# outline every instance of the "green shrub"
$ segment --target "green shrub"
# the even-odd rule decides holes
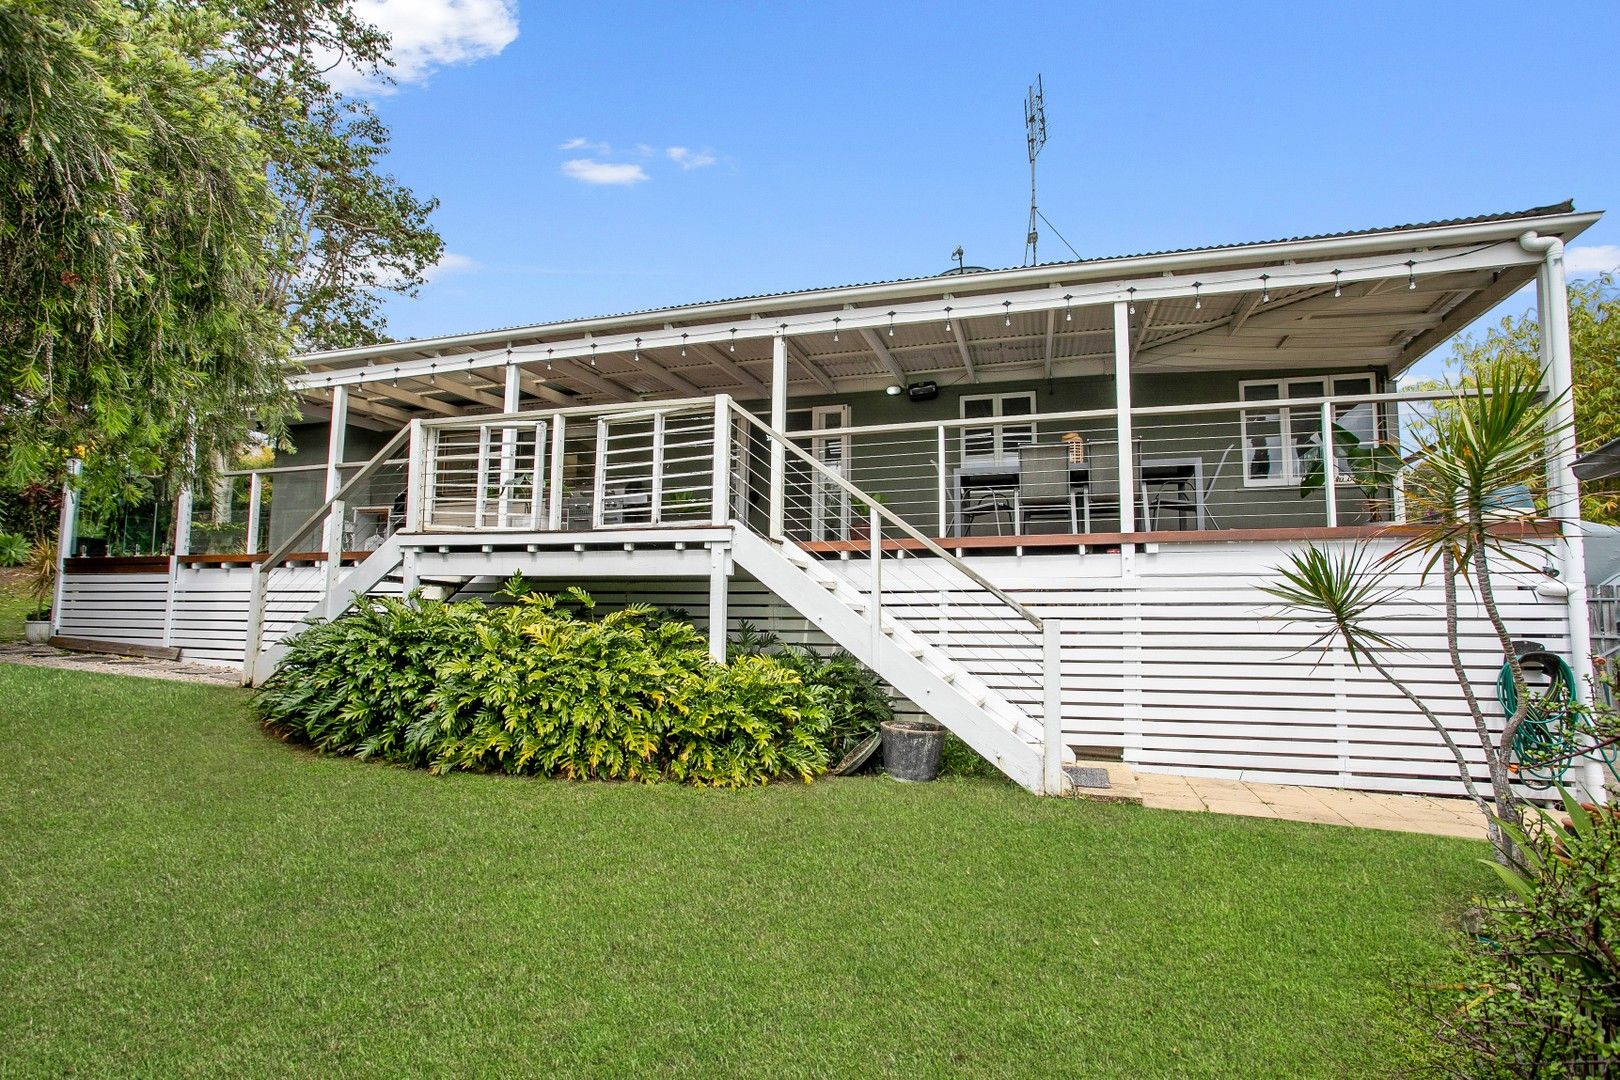
[[[1431,1063],[1436,1073],[1484,1078],[1615,1076],[1620,1055],[1620,815],[1610,809],[1590,815],[1565,796],[1572,827],[1564,829],[1543,811],[1530,836],[1511,828],[1525,864],[1521,870],[1499,870],[1513,890],[1512,898],[1484,903],[1481,925],[1460,951],[1461,978],[1417,991],[1424,1031],[1432,1035],[1439,1052]]]
[[[351,754],[418,765],[427,763],[424,751],[406,745],[406,729],[430,712],[442,665],[476,646],[484,612],[480,606],[413,599],[364,598],[351,613],[331,622],[311,625],[292,641],[282,662],[254,699],[260,720],[287,735],[307,742],[322,752]]]
[[[893,709],[887,688],[881,679],[846,650],[838,649],[824,656],[804,646],[784,645],[775,634],[743,620],[727,650],[734,663],[739,657],[764,656],[775,660],[798,673],[805,684],[824,688],[828,692],[827,705],[831,719],[823,743],[830,762],[835,764],[862,742],[878,731],[881,723],[893,718]]]
[[[13,533],[0,533],[0,567],[13,567],[22,565],[28,556],[30,546],[28,542],[22,535]]]
[[[595,620],[589,595],[573,589],[559,597],[526,594],[519,586],[512,605],[494,610],[475,603],[373,601],[329,624],[312,626],[292,642],[280,668],[255,699],[261,720],[320,749],[426,766],[438,773],[465,770],[554,775],[577,779],[672,780],[703,786],[741,787],[790,776],[808,781],[828,768],[829,692],[772,657],[741,657],[727,666],[710,662],[705,639],[689,624],[673,621],[645,606],[633,606]]]

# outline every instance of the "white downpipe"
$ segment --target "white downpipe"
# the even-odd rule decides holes
[[[1555,404],[1555,421],[1564,434],[1550,443],[1549,500],[1551,513],[1561,524],[1562,540],[1561,581],[1568,590],[1566,605],[1570,647],[1570,664],[1575,677],[1574,692],[1579,702],[1589,703],[1593,672],[1579,486],[1573,469],[1576,437],[1567,287],[1563,260],[1564,246],[1558,237],[1542,237],[1532,231],[1521,235],[1518,242],[1527,252],[1544,254],[1537,278],[1538,310],[1540,318],[1541,360]],[[1604,763],[1594,759],[1587,761],[1583,770],[1583,783],[1591,801],[1606,802]]]

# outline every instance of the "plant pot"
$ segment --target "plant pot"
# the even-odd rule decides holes
[[[49,620],[25,620],[25,640],[31,644],[45,644],[51,636],[51,624]]]
[[[885,769],[892,778],[904,782],[926,782],[935,779],[938,773],[946,731],[941,725],[928,721],[892,720],[881,723],[883,761]]]

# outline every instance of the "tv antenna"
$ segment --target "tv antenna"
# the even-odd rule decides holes
[[[1034,265],[1037,261],[1038,232],[1037,221],[1039,215],[1036,197],[1036,160],[1047,139],[1042,78],[1038,73],[1036,83],[1028,88],[1024,108],[1031,187],[1030,212],[1026,238],[1025,265]]]

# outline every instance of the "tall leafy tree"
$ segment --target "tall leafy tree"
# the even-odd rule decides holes
[[[340,94],[329,78],[336,69],[358,73],[380,86],[388,81],[388,36],[356,16],[349,0],[211,0],[236,23],[228,47],[229,59],[248,91],[251,122],[261,135],[267,158],[267,178],[281,205],[277,235],[284,261],[268,285],[271,300],[283,314],[301,350],[338,348],[380,341],[384,328],[380,302],[387,292],[413,294],[442,253],[442,240],[427,222],[438,200],[420,199],[380,167],[389,145],[389,132],[367,100]]]
[[[11,487],[55,477],[69,453],[83,457],[102,491],[131,476],[178,471],[238,444],[257,416],[274,425],[287,409],[283,366],[289,337],[279,313],[264,299],[264,282],[283,268],[272,238],[278,212],[240,81],[208,60],[229,29],[216,12],[165,4],[140,12],[114,0],[0,0],[0,384],[0,478]]]
[[[1620,436],[1620,290],[1611,275],[1571,282],[1568,288],[1576,438],[1579,449],[1585,452]],[[1479,338],[1468,336],[1456,342],[1447,361],[1463,385],[1477,385],[1482,374],[1503,363],[1520,371],[1540,371],[1539,325],[1531,314],[1504,318]],[[1620,481],[1584,482],[1582,508],[1586,520],[1620,525]]]

